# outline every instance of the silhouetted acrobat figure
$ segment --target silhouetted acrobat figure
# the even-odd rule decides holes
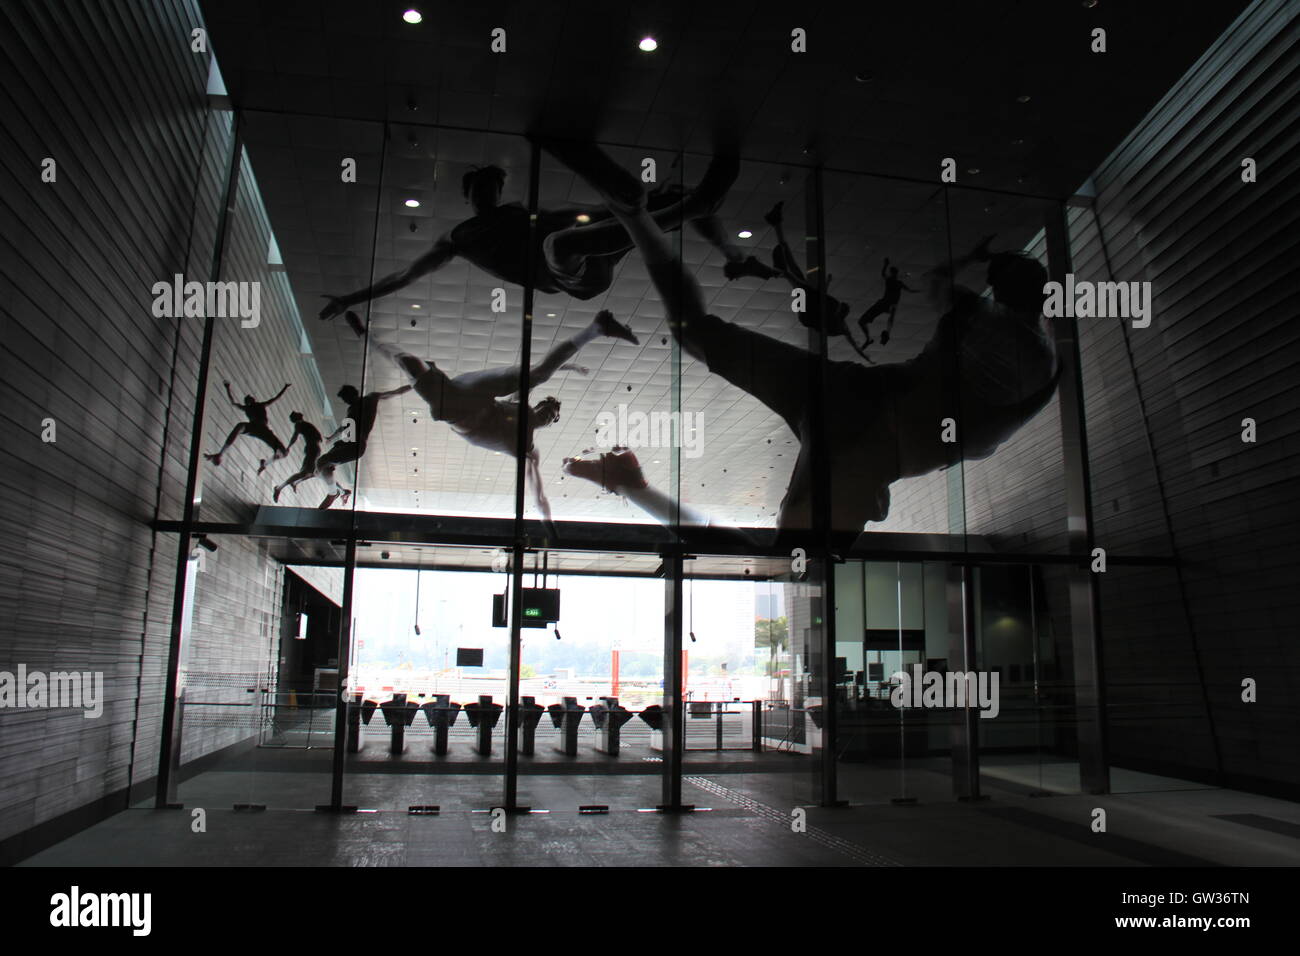
[[[473,445],[515,456],[517,452],[517,425],[522,403],[508,398],[518,394],[520,369],[516,366],[487,369],[450,377],[432,363],[372,338],[370,343],[411,377],[414,390],[427,402],[434,420],[446,422],[453,430]],[[637,336],[607,310],[601,310],[587,327],[552,348],[530,371],[530,387],[545,383],[560,369],[587,344],[600,337],[611,337],[638,344]],[[551,513],[540,474],[539,455],[533,440],[535,430],[558,422],[561,402],[549,395],[532,407],[523,409],[526,414],[526,476],[548,531],[553,531]],[[344,314],[349,325],[360,338],[366,329],[354,311]]]
[[[865,345],[874,344],[869,329],[871,322],[880,315],[887,315],[886,328],[881,332],[880,341],[881,346],[887,344],[896,318],[896,311],[900,301],[902,290],[913,294],[921,290],[909,288],[899,277],[898,266],[890,266],[890,260],[885,257],[880,273],[885,282],[885,294],[866,310],[857,322],[865,337]]]
[[[826,362],[823,369],[825,407],[797,383],[810,381],[817,355],[707,313],[700,285],[674,254],[665,234],[645,211],[638,180],[591,145],[578,170],[598,190],[635,241],[668,314],[669,328],[687,353],[779,414],[801,443],[778,518],[780,536],[812,528],[812,425],[820,415],[831,484],[831,530],[835,547],[849,547],[868,521],[882,521],[889,512],[889,486],[897,479],[927,474],[961,460],[988,457],[1051,399],[1059,377],[1054,342],[1041,311],[1046,271],[1036,260],[1017,252],[989,253],[987,239],[971,253],[927,273],[929,300],[942,315],[933,338],[916,358],[906,362],[870,367],[848,362]],[[647,486],[633,452],[616,450],[592,459],[567,459],[564,470],[626,497],[661,521],[672,521],[665,495]],[[955,272],[976,261],[986,262],[992,301],[954,283]],[[944,418],[958,422],[960,444],[944,442]]]
[[[777,242],[772,255],[777,272],[788,280],[792,286],[805,292],[805,312],[798,313],[799,321],[805,326],[814,329],[818,327],[819,310],[817,306],[819,292],[814,281],[810,282],[807,275],[799,266],[784,234],[783,217],[783,202],[778,202],[763,218],[774,227],[777,237]],[[845,321],[850,311],[849,305],[827,294],[825,298],[825,311],[826,333],[829,337],[842,335],[851,340]],[[832,277],[827,274],[825,286],[828,290]]]
[[[272,460],[277,460],[285,456],[285,447],[269,426],[266,408],[282,397],[292,383],[287,384],[273,397],[260,403],[251,395],[245,395],[243,403],[237,402],[232,394],[230,381],[222,381],[230,403],[241,410],[247,417],[249,421],[237,423],[232,429],[221,448],[216,452],[203,455],[216,467],[222,463],[222,456],[241,435],[248,435],[256,438],[270,446],[274,453]],[[265,469],[266,463],[264,459],[258,473]]]
[[[278,502],[280,495],[286,487],[296,491],[297,485],[315,475],[317,471],[317,465],[323,441],[320,431],[311,423],[306,421],[301,412],[293,411],[289,417],[294,424],[294,431],[285,451],[286,456],[301,436],[304,443],[304,455],[302,464],[299,470],[273,489],[273,501]]]
[[[408,266],[362,289],[342,296],[326,296],[330,301],[319,313],[321,319],[331,319],[355,305],[393,293],[460,256],[498,279],[522,286],[527,283],[530,254],[537,251],[539,267],[533,286],[543,293],[565,293],[585,301],[610,289],[616,265],[633,247],[623,227],[599,206],[577,206],[539,211],[534,238],[537,246],[529,248],[530,216],[524,204],[500,202],[507,173],[496,165],[470,169],[462,179],[462,192],[475,214],[436,240],[431,249]],[[663,207],[652,212],[662,229],[677,229],[682,222],[712,215],[736,177],[734,168],[728,174],[712,165],[694,190],[679,197],[671,192],[662,194]]]
[[[368,439],[375,425],[380,401],[401,395],[411,390],[409,385],[385,392],[372,392],[363,396],[353,385],[345,385],[337,391],[338,397],[348,404],[346,419],[323,440],[331,442],[351,426],[353,430],[353,440],[337,441],[317,462],[316,472],[332,490],[317,508],[326,510],[340,497],[345,504],[350,497],[352,492],[337,481],[336,470],[338,465],[359,460],[365,452]]]

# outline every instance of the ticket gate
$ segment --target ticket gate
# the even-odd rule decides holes
[[[578,730],[582,717],[586,710],[584,706],[578,704],[576,697],[565,697],[562,704],[554,704],[547,708],[557,733],[555,750],[569,756],[576,756]]]
[[[536,704],[534,696],[525,696],[521,698],[519,709],[519,716],[520,736],[517,750],[523,755],[531,756],[535,754],[535,733],[542,716],[547,711],[540,705]]]
[[[655,752],[664,750],[663,741],[663,729],[665,714],[662,705],[654,704],[646,707],[639,715],[642,721],[650,727],[650,749]]]
[[[619,704],[617,697],[601,697],[602,704],[593,705],[590,709],[597,736],[596,749],[613,756],[618,756],[620,749],[620,735],[622,726],[633,717],[634,713]]]
[[[363,721],[364,694],[351,694],[347,700],[346,713],[346,753],[358,753],[364,747],[364,724],[368,723],[368,719]],[[372,715],[377,703],[371,707],[369,714]]]
[[[463,709],[471,726],[478,730],[475,751],[483,756],[490,756],[492,752],[492,732],[499,720],[503,709],[501,704],[493,703],[491,695],[481,695],[476,703],[464,704]]]
[[[390,729],[391,738],[389,752],[396,755],[402,754],[405,749],[404,735],[406,727],[412,723],[419,709],[418,705],[412,701],[408,701],[405,693],[398,693],[390,700],[381,703],[379,707]]]
[[[461,710],[461,705],[450,701],[449,695],[439,694],[421,707],[430,727],[434,728],[435,740],[433,751],[436,755],[442,756],[448,754],[448,737],[450,727],[455,724]]]

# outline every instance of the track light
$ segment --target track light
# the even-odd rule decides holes
[[[697,641],[696,636],[692,630],[689,634],[690,639],[693,644]]]
[[[555,628],[555,637],[557,640],[561,640],[561,634],[558,628],[559,627]]]

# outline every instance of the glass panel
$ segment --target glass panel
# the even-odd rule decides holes
[[[245,522],[252,516],[252,504],[332,504],[352,483],[345,454],[327,446],[332,432],[347,414],[334,393],[360,370],[360,348],[349,331],[345,340],[336,327],[316,321],[320,287],[327,273],[333,281],[346,281],[347,265],[368,273],[381,126],[335,123],[253,113],[240,119],[245,145],[222,265],[223,288],[208,297],[220,312],[214,326],[205,422],[201,520]],[[346,143],[360,170],[356,183],[340,182],[339,142]],[[337,485],[318,469],[318,451],[322,461],[338,460]]]
[[[403,811],[415,806],[439,806],[442,810],[481,811],[501,803],[505,762],[505,710],[509,684],[509,629],[494,622],[494,597],[509,586],[504,563],[494,549],[367,543],[359,545],[353,599],[354,632],[348,690],[355,707],[346,758],[345,801],[363,807]]]
[[[940,319],[951,312],[945,194],[941,188],[830,172],[823,177],[827,268],[834,308],[845,313],[844,335],[830,340],[827,391],[832,503],[836,530],[961,535],[965,531],[961,467],[950,468],[957,459],[944,418],[958,418],[946,389],[953,379],[943,364],[953,358],[939,332],[952,322]],[[942,537],[925,543],[930,549],[948,546]]]
[[[791,573],[791,560],[701,555],[686,563],[683,618],[687,662],[683,802],[703,807],[728,806],[719,800],[749,799],[787,813],[794,807],[820,803],[825,701],[821,691],[824,630],[822,566],[814,561],[799,576]]]
[[[919,799],[944,801],[952,798],[950,757],[953,714],[944,708],[901,706],[900,687],[929,672],[944,672],[949,653],[948,568],[939,563],[850,561],[836,568],[836,657],[838,724],[838,790],[840,799],[863,803]]]
[[[549,233],[541,263],[532,327],[531,402],[539,411],[535,436],[540,476],[555,520],[655,525],[671,518],[666,496],[670,487],[673,446],[684,438],[680,421],[672,416],[672,341],[662,298],[651,282],[644,252],[635,248],[626,229],[607,209],[592,181],[598,173],[615,170],[630,181],[646,160],[655,163],[655,184],[647,184],[647,208],[655,212],[655,240],[667,244],[670,256],[677,256],[674,210],[680,197],[680,169],[669,152],[605,148],[603,162],[594,148],[580,147],[559,153],[542,152],[540,190],[541,224]],[[641,479],[651,494],[625,498],[615,470],[601,471],[600,456],[619,446],[631,449]],[[570,457],[584,458],[586,466],[569,471],[564,465]],[[526,514],[538,516],[537,503],[530,493]],[[599,546],[602,532],[591,530],[592,541]]]
[[[975,605],[978,670],[998,677],[996,716],[978,720],[981,775],[988,784],[1000,789],[1032,794],[1080,792],[1073,650],[1067,567],[1059,565],[986,565],[976,570]]]
[[[664,582],[655,572],[660,563],[658,556],[632,553],[553,552],[527,556],[525,588],[558,589],[560,620],[524,628],[520,687],[523,727],[534,724],[530,749],[528,732],[521,731],[518,803],[537,809],[574,811],[580,808],[647,809],[662,803],[662,735],[656,730],[663,701],[663,650]],[[534,599],[526,594],[524,620],[529,622]],[[544,569],[550,576],[534,577],[533,571]]]
[[[212,534],[197,540],[191,555],[187,585],[191,595],[184,621],[176,719],[178,745],[173,770],[177,799],[187,807],[263,806],[272,809],[302,809],[328,802],[336,709],[339,609],[342,599],[342,548],[325,542]]]
[[[1064,458],[1062,449],[1054,322],[1043,316],[1044,286],[1048,277],[1043,223],[1052,204],[1041,200],[953,188],[948,194],[954,280],[971,318],[962,331],[959,362],[963,424],[960,431],[966,520],[972,548],[991,547],[999,550],[1061,553],[1068,550]]]
[[[721,157],[687,155],[683,161],[685,182],[693,184],[734,176],[734,182],[713,215],[696,220],[682,235],[685,271],[700,294],[707,317],[688,324],[681,371],[681,408],[684,432],[694,437],[681,453],[681,498],[684,524],[733,526],[745,529],[750,544],[770,539],[773,528],[795,533],[812,527],[812,432],[819,403],[812,376],[816,353],[810,329],[817,321],[815,262],[809,262],[807,204],[810,194],[805,170],[747,161],[729,169]]]
[[[366,389],[383,393],[412,388],[394,400],[394,411],[369,445],[361,470],[358,509],[496,518],[514,517],[517,402],[524,290],[529,256],[528,170],[531,149],[524,138],[394,125],[389,130],[369,287],[349,291],[345,298],[366,319],[363,299],[369,298]]]
[[[222,201],[226,187],[233,144],[233,112],[213,110],[206,114],[202,153],[197,183],[184,279],[203,281],[221,277],[210,275]],[[167,398],[170,408],[164,464],[161,474],[160,518],[179,520],[183,518],[197,379],[181,375],[172,380]],[[177,344],[197,355],[201,349],[203,320],[194,316],[185,317],[183,306],[173,318]],[[168,275],[166,284],[174,286],[174,277]],[[176,311],[173,292],[172,312]]]

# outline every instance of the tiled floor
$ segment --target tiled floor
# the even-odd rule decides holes
[[[507,816],[504,833],[494,831],[488,807],[501,799],[499,778],[481,774],[380,773],[351,775],[345,798],[368,812],[336,816],[303,809],[328,800],[328,777],[313,772],[205,773],[187,783],[186,810],[130,809],[31,858],[24,865],[72,865],[621,866],[1104,865],[1298,865],[1299,853],[1300,805],[1233,791],[1155,787],[1151,791],[1101,797],[1073,794],[1034,797],[1025,784],[986,778],[988,801],[956,802],[941,762],[927,769],[911,766],[902,781],[916,805],[893,805],[901,779],[896,769],[856,770],[845,775],[846,791],[861,793],[863,802],[843,808],[806,807],[806,827],[794,830],[795,811],[812,794],[812,777],[797,757],[790,773],[699,773],[688,766],[682,799],[699,807],[696,813],[671,815],[637,811],[659,802],[659,777],[643,775],[548,774],[520,779],[520,800],[551,811]],[[432,803],[443,807],[438,816],[409,816],[407,806]],[[596,802],[611,806],[608,815],[581,815],[576,808]],[[194,833],[192,810],[203,806],[207,832]],[[1094,809],[1106,810],[1106,832],[1093,832]],[[266,812],[234,811],[236,802],[265,803]]]

